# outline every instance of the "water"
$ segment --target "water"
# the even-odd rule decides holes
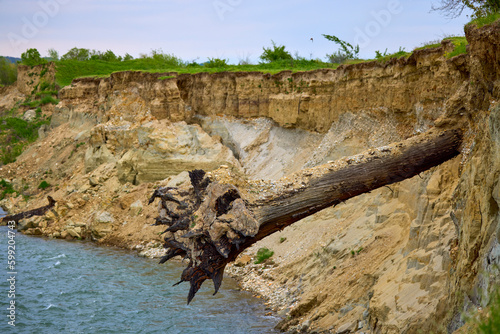
[[[226,278],[219,293],[214,297],[212,282],[207,280],[190,305],[186,305],[186,298],[189,288],[188,282],[172,287],[179,279],[183,266],[176,264],[159,265],[156,260],[144,259],[126,251],[100,247],[90,243],[29,237],[16,232],[15,236],[16,268],[15,297],[16,315],[14,328],[8,324],[9,291],[7,260],[8,228],[4,226],[0,228],[1,275],[0,288],[0,333],[185,333],[276,333],[273,329],[279,319],[272,316],[265,316],[264,306],[245,292],[237,291],[235,281]]]

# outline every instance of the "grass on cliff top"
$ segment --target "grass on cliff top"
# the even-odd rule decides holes
[[[491,24],[499,20],[500,18],[500,13],[492,13],[484,17],[480,17],[473,20],[468,23],[467,25],[473,24],[477,26],[479,28],[489,24]]]
[[[112,62],[97,60],[78,61],[76,60],[64,60],[56,62],[56,81],[58,85],[62,87],[71,84],[73,79],[83,77],[106,77],[115,72],[126,71],[170,72],[185,73],[194,74],[192,73],[207,72],[212,73],[226,71],[230,71],[234,72],[241,71],[257,71],[274,74],[285,70],[300,71],[306,71],[324,68],[337,68],[338,64],[327,63],[316,60],[295,59],[255,65],[230,65],[212,68],[197,64],[191,64],[175,66],[150,59],[135,59],[119,62]]]
[[[213,73],[226,71],[233,72],[260,72],[274,74],[287,70],[295,72],[302,71],[308,71],[327,68],[335,69],[340,65],[316,60],[309,60],[299,57],[292,59],[256,64],[233,65],[227,64],[225,60],[211,59],[204,64],[186,63],[176,57],[168,55],[155,55],[157,56],[120,61],[88,60],[81,61],[75,60],[61,60],[56,62],[56,82],[61,88],[72,83],[72,79],[86,77],[107,77],[112,73],[124,71],[141,71],[157,73],[172,72],[192,74],[202,72]],[[383,53],[377,52],[376,59],[348,59],[344,64],[353,64],[376,60],[381,62],[385,62],[393,58],[409,57],[412,53],[401,48],[396,52],[387,54],[387,50]],[[449,58],[466,52],[467,39],[463,37],[450,37],[444,38],[452,40],[455,45],[455,50],[445,55]],[[435,40],[415,49],[417,50],[440,47],[441,41]],[[167,79],[173,76],[164,76],[159,79]]]
[[[452,37],[444,38],[450,40],[451,40],[455,46],[454,50],[453,51],[446,54],[446,58],[451,58],[458,55],[463,54],[467,52],[466,48],[468,44],[468,41],[467,41],[465,36],[454,36],[456,37]]]

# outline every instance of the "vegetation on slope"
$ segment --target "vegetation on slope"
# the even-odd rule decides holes
[[[94,76],[108,76],[114,72],[134,70],[138,71],[161,72],[193,73],[206,72],[212,73],[226,71],[259,71],[269,73],[277,73],[284,70],[301,71],[313,70],[323,68],[336,68],[338,64],[327,63],[317,60],[308,60],[304,58],[293,58],[286,60],[279,60],[267,63],[261,63],[257,65],[246,64],[242,65],[233,65],[227,64],[227,60],[215,58],[211,58],[206,62],[201,64],[197,63],[187,63],[173,64],[167,61],[158,60],[151,57],[121,61],[110,62],[101,60],[86,60],[82,61],[74,60],[61,60],[56,63],[56,81],[59,86],[65,86],[70,84],[72,80],[79,77]]]
[[[9,85],[13,83],[17,80],[17,65],[13,63],[11,63],[8,59],[4,57],[0,57],[0,87],[4,85]]]
[[[10,116],[4,117],[0,117],[0,164],[7,164],[15,161],[17,157],[21,154],[25,146],[35,141],[38,137],[38,129],[44,124],[49,124],[50,120],[40,115],[35,120],[30,122],[19,118]]]

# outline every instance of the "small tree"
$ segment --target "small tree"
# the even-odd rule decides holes
[[[10,62],[7,58],[3,57],[0,57],[0,84],[7,85],[9,85],[15,82],[17,78],[17,68],[16,64]]]
[[[61,60],[77,60],[81,61],[88,60],[90,57],[90,51],[89,49],[79,48],[74,47],[61,57]]]
[[[48,50],[48,54],[51,61],[58,61],[59,59],[59,55],[58,51],[54,50],[56,49],[51,48],[49,49]]]
[[[37,49],[33,48],[32,48],[30,49],[29,49],[21,55],[21,61],[24,65],[33,66],[42,64],[47,62],[45,59],[41,58],[40,54]]]
[[[127,52],[123,58],[124,61],[130,60],[134,59],[133,56],[132,56],[128,53]]]
[[[341,63],[349,59],[358,59],[359,55],[359,45],[353,46],[347,42],[342,40],[335,36],[323,34],[326,39],[334,42],[340,46],[341,50],[339,50],[335,53],[331,54],[327,54],[327,58],[330,62],[335,63]]]
[[[272,44],[272,48],[263,48],[264,52],[263,53],[260,57],[260,59],[266,62],[270,62],[282,60],[288,60],[293,59],[292,55],[287,51],[285,50],[285,46],[283,45],[278,45],[273,41],[271,40]]]

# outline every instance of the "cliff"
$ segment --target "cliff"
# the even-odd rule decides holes
[[[0,203],[12,212],[43,205],[47,194],[58,200],[55,211],[22,224],[25,233],[67,238],[89,238],[104,243],[142,250],[145,244],[159,245],[162,228],[150,226],[157,208],[145,204],[156,186],[178,184],[188,179],[183,170],[199,168],[213,170],[219,167],[257,179],[273,180],[298,170],[410,137],[433,127],[442,129],[461,127],[467,138],[460,156],[408,180],[362,195],[309,217],[263,240],[246,252],[228,272],[240,277],[243,286],[267,297],[270,307],[285,316],[279,328],[292,332],[342,333],[355,332],[389,333],[452,332],[464,324],[465,316],[486,305],[498,281],[500,256],[498,240],[500,114],[500,26],[499,22],[482,28],[467,26],[468,53],[448,59],[446,55],[454,46],[445,41],[438,48],[415,51],[409,58],[342,66],[338,69],[296,73],[284,72],[274,75],[259,73],[239,73],[195,74],[120,72],[105,78],[84,78],[75,80],[59,92],[60,103],[53,109],[51,133],[27,149],[16,163],[3,166],[0,175],[19,188],[27,186],[32,198],[26,205],[20,198],[10,197]],[[250,260],[261,246],[275,251],[271,263],[255,265]],[[53,186],[44,192],[36,188],[42,177]]]

